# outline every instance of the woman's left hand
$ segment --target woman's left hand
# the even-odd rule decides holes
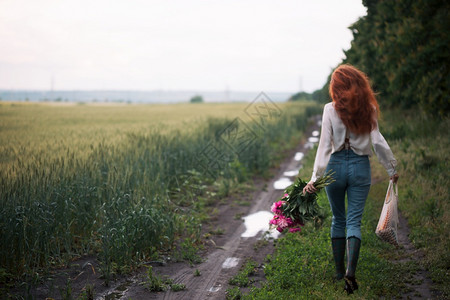
[[[305,187],[304,186],[303,193],[306,194],[306,192],[311,193],[313,193],[317,191],[317,190],[314,186],[314,181],[310,181],[310,183],[309,181]]]
[[[395,183],[396,184],[399,178],[399,176],[397,173],[395,174],[391,177],[390,176],[390,180],[392,180],[394,184]]]

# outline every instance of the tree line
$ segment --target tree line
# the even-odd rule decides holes
[[[353,34],[353,39],[350,50],[344,51],[346,57],[342,63],[349,63],[364,71],[370,78],[375,92],[379,93],[378,100],[385,107],[398,107],[408,109],[420,109],[431,115],[443,117],[447,115],[450,109],[449,93],[450,81],[449,71],[450,51],[450,1],[442,0],[402,0],[398,1],[380,0],[363,0],[363,4],[367,9],[367,14],[349,27]],[[330,75],[326,83],[322,88],[306,96],[311,99],[321,102],[326,102],[330,101],[328,90]],[[292,96],[291,101],[305,97],[302,92]]]

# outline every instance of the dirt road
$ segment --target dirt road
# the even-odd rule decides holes
[[[304,139],[294,151],[290,152],[290,156],[281,164],[276,176],[267,182],[255,182],[256,191],[249,195],[251,205],[246,207],[223,204],[219,206],[218,218],[214,221],[225,233],[210,242],[214,245],[206,254],[202,263],[193,267],[185,263],[177,263],[153,267],[156,272],[169,276],[177,283],[186,284],[186,290],[175,292],[171,291],[156,293],[149,293],[143,286],[138,284],[139,280],[130,280],[126,282],[117,282],[116,286],[98,295],[96,299],[187,299],[225,299],[228,286],[228,280],[237,273],[240,267],[249,258],[261,264],[267,255],[273,252],[273,239],[277,237],[278,232],[271,232],[268,242],[262,242],[261,238],[268,229],[268,222],[273,216],[270,210],[272,203],[282,196],[284,189],[291,184],[301,167],[301,162],[305,153],[318,141],[320,117],[315,117],[311,126],[306,130]],[[200,272],[201,276],[195,276],[196,269]],[[263,278],[263,273],[261,268],[259,277]],[[241,214],[242,219],[234,217]]]

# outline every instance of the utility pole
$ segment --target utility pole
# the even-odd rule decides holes
[[[226,85],[225,94],[226,102],[229,102],[230,100],[230,90],[228,84]]]
[[[301,74],[299,77],[299,91],[302,92],[303,90],[303,77]]]
[[[52,74],[51,77],[51,83],[50,96],[50,100],[53,100],[54,96],[54,74]]]

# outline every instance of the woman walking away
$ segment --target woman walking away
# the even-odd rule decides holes
[[[331,241],[333,255],[336,267],[336,280],[345,279],[345,290],[349,294],[353,293],[358,287],[355,277],[356,268],[361,244],[361,221],[364,207],[369,191],[371,183],[371,174],[369,158],[372,154],[371,144],[380,162],[385,168],[393,181],[397,183],[398,175],[395,169],[396,161],[386,141],[379,131],[377,122],[379,111],[379,107],[366,75],[356,68],[350,65],[345,64],[338,67],[332,74],[329,90],[332,102],[325,105],[323,113],[321,135],[317,151],[311,180],[305,187],[303,192],[316,192],[314,185],[317,178],[323,175],[325,171],[333,170],[336,181],[325,188],[332,212]],[[347,251],[347,267],[346,271],[344,261],[345,251]],[[345,197],[347,193],[347,214],[345,214]]]

